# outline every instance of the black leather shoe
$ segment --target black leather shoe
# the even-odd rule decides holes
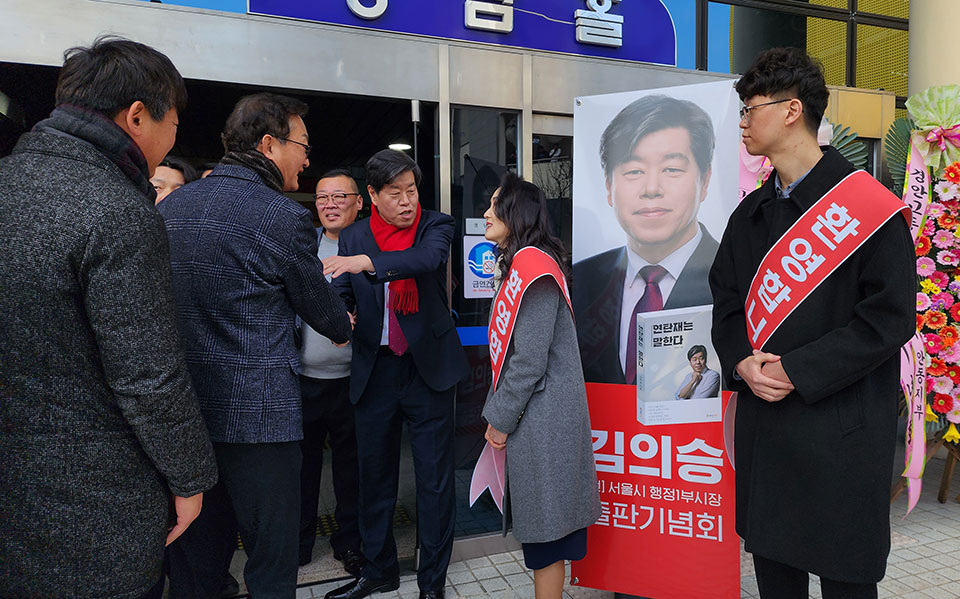
[[[357,550],[345,550],[342,554],[333,556],[338,560],[341,561],[346,571],[353,576],[358,577],[360,576],[363,566],[366,564],[366,560],[361,552]]]
[[[420,591],[419,595],[419,599],[444,599],[444,589],[443,588],[433,591]]]
[[[399,586],[399,579],[387,580],[375,580],[366,578],[362,576],[350,583],[326,593],[325,599],[360,599],[376,592],[384,592],[396,590]]]

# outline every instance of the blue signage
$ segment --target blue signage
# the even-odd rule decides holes
[[[303,0],[249,0],[248,13],[293,18],[373,29],[542,50],[677,66],[676,33],[671,15],[661,0],[327,0],[307,2]]]
[[[469,253],[468,260],[468,265],[472,273],[476,276],[483,279],[488,279],[494,276],[496,261],[496,256],[494,251],[495,245],[489,242],[481,242],[474,246]]]

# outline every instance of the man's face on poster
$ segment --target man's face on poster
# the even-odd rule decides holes
[[[608,204],[614,208],[617,220],[628,236],[628,243],[634,251],[641,255],[648,253],[641,250],[642,246],[658,246],[655,253],[665,257],[694,237],[698,228],[697,215],[699,207],[705,198],[710,176],[709,167],[702,175],[691,148],[690,132],[685,127],[671,127],[650,133],[639,140],[627,161],[614,167],[606,182]]]

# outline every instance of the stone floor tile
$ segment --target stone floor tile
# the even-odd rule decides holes
[[[509,562],[495,566],[500,573],[505,576],[519,573],[525,571],[525,568],[516,562]]]
[[[477,580],[487,579],[501,576],[501,574],[496,567],[492,566],[484,566],[486,567],[475,568],[471,570]]]
[[[485,594],[484,590],[478,582],[469,582],[469,583],[458,585],[455,588],[457,595],[464,597],[468,597],[481,596]]]
[[[484,579],[480,580],[480,584],[486,592],[490,593],[510,588],[510,586],[504,578],[497,576],[498,577]]]
[[[491,560],[487,557],[480,557],[472,559],[466,561],[467,566],[472,569],[479,567],[488,566],[492,564]]]
[[[454,572],[461,572],[469,569],[466,563],[462,561],[458,562],[452,563],[448,566],[447,572],[448,574]]]
[[[460,572],[448,573],[447,578],[450,585],[457,585],[471,582],[476,580],[472,570],[467,570]]]
[[[397,592],[402,596],[409,593],[419,593],[419,587],[417,582],[414,578],[414,580],[406,581],[402,582]]]
[[[507,562],[516,561],[515,557],[510,553],[504,553],[496,554],[489,556],[489,558],[493,564],[498,564]]]
[[[525,572],[519,572],[521,573],[512,574],[504,577],[508,584],[515,589],[524,586],[532,584],[532,578]]]

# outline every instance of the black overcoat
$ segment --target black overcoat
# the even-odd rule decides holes
[[[84,139],[33,131],[22,136],[12,155],[0,162],[0,494],[0,597],[24,599],[133,599],[143,596],[160,577],[171,492],[186,497],[210,489],[217,481],[216,464],[183,355],[175,318],[168,246],[163,223],[153,204],[112,161]]]
[[[835,149],[827,147],[824,156],[786,199],[777,199],[773,174],[764,186],[747,196],[730,218],[709,276],[714,302],[713,340],[728,388],[739,392],[736,419],[736,527],[748,551],[838,581],[869,583],[882,580],[890,547],[889,498],[898,420],[899,349],[914,332],[916,280],[913,245],[906,222],[898,215],[889,220],[807,298],[770,338],[763,350],[782,356],[782,364],[796,389],[780,402],[770,403],[755,397],[743,381],[733,378],[735,365],[753,352],[747,338],[744,304],[751,281],[765,253],[802,214],[854,168]]]

